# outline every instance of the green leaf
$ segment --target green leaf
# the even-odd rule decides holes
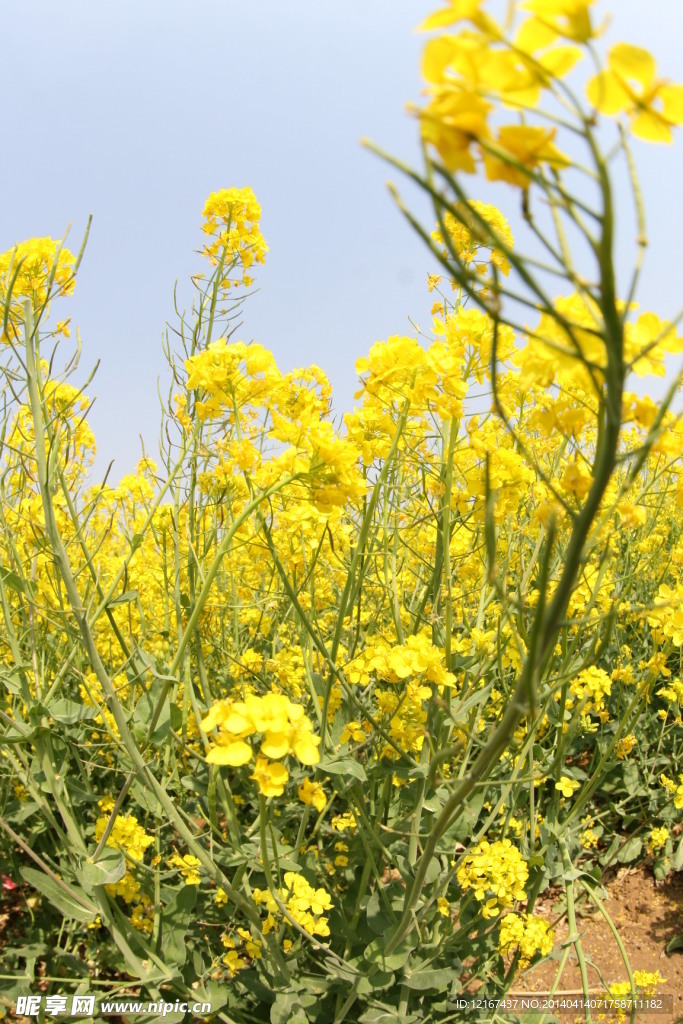
[[[322,771],[330,775],[347,775],[355,778],[362,782],[367,782],[367,776],[363,767],[358,762],[351,758],[345,758],[341,759],[320,762],[316,767]]]
[[[3,672],[0,676],[0,685],[5,687],[7,690],[15,695],[21,695],[21,682],[19,678],[13,679],[12,676],[19,676],[20,674],[16,668],[16,667],[8,672]]]
[[[136,601],[139,595],[138,590],[131,590],[111,599],[107,603],[107,607],[111,607]]]
[[[465,842],[471,837],[479,819],[485,795],[485,787],[481,787],[469,796],[467,802],[454,823],[448,830],[448,836],[458,841]]]
[[[162,911],[161,922],[161,947],[164,957],[164,962],[168,965],[181,966],[185,963],[187,952],[185,938],[189,928],[192,914],[197,899],[197,887],[193,885],[185,885],[167,904]]]
[[[63,888],[54,880],[42,872],[27,867],[23,867],[19,869],[23,878],[66,917],[85,922],[93,920],[99,910],[89,901],[84,891],[72,885]]]
[[[141,782],[137,780],[132,784],[130,793],[131,797],[139,807],[156,818],[160,817],[162,813],[161,805],[156,795]]]
[[[674,871],[679,871],[683,870],[683,836],[682,836],[674,853],[672,859],[672,866]]]
[[[87,964],[77,956],[58,947],[50,949],[51,957],[59,961],[60,969],[60,975],[65,976],[65,971],[67,971],[72,975],[83,978],[90,978],[90,969]]]
[[[624,765],[623,772],[623,777],[624,785],[629,795],[633,796],[637,794],[640,787],[640,776],[638,766],[635,762],[628,762]]]
[[[208,790],[208,784],[205,773],[201,778],[197,775],[185,775],[180,779],[180,783],[183,788],[200,795],[206,797]]]
[[[26,820],[35,814],[39,809],[39,804],[31,799],[21,804],[18,810],[8,818],[15,823],[19,823]]]
[[[380,909],[380,900],[378,891],[374,891],[369,899],[366,912],[368,925],[374,934],[380,935],[384,934],[392,925],[390,918]]]
[[[311,675],[311,682],[314,690],[317,696],[323,699],[325,692],[326,683],[323,677],[320,673],[312,672]]]
[[[630,863],[639,857],[643,848],[643,843],[641,837],[633,837],[626,842],[617,853],[617,861],[623,864]]]
[[[193,999],[197,1002],[207,1002],[211,1005],[213,1013],[221,1009],[227,1004],[229,997],[229,987],[221,982],[213,980],[206,980],[193,990]]]
[[[357,983],[357,991],[359,995],[367,994],[388,988],[394,984],[395,978],[394,972],[381,970],[375,970],[370,972]]]
[[[270,1010],[270,1020],[271,1024],[308,1024],[308,1018],[302,1007],[297,993],[287,992],[278,994]]]
[[[611,862],[613,857],[619,846],[619,836],[614,836],[608,848],[600,858],[600,863],[607,865]]]
[[[119,850],[106,846],[96,862],[86,861],[82,867],[82,877],[85,885],[94,886],[112,884],[122,879],[126,873],[126,864],[125,859]]]
[[[412,1013],[399,1015],[397,1014],[395,1006],[374,1006],[365,1011],[358,1019],[359,1024],[415,1024],[424,1019],[422,1014],[418,1015]]]
[[[154,681],[148,690],[143,693],[137,701],[132,720],[133,727],[137,741],[142,743],[146,740],[153,714],[165,688],[162,681]],[[149,741],[153,745],[158,745],[162,743],[168,734],[171,726],[170,717],[170,702],[165,700]]]
[[[655,859],[653,865],[653,872],[656,880],[661,881],[667,877],[671,870],[671,859],[667,856],[663,856]]]
[[[30,594],[34,593],[35,587],[29,580],[25,580],[20,577],[14,572],[3,566],[0,566],[0,578],[5,586],[7,586],[19,594]]]
[[[410,972],[405,972],[402,982],[410,989],[422,990],[431,989],[443,990],[449,985],[456,976],[456,972],[453,968],[431,969],[418,967]]]
[[[410,885],[414,878],[414,866],[410,861],[407,856],[400,854],[396,854],[395,857],[396,866],[400,873],[403,881]],[[428,874],[432,867],[434,860],[431,860],[428,867]],[[431,880],[430,881],[434,880],[433,871]]]
[[[599,865],[595,864],[585,869],[585,874],[599,882],[601,882],[603,873]]]
[[[3,946],[3,956],[8,957],[20,957],[30,961],[46,955],[51,952],[51,947],[43,943],[31,943],[24,946],[16,947]]]
[[[444,805],[444,800],[435,792],[430,798],[424,801],[423,806],[424,811],[437,814],[441,811]]]
[[[47,708],[48,713],[53,720],[59,723],[68,725],[85,720],[91,720],[99,714],[99,710],[95,707],[64,698],[56,701]]]
[[[337,961],[331,958],[326,965],[326,971],[330,976],[341,980],[346,988],[351,986],[358,981],[359,974],[358,967],[361,958],[356,957],[348,961]],[[362,970],[365,970],[365,965],[362,965]]]
[[[414,947],[410,940],[406,940],[388,955],[383,952],[388,944],[389,934],[385,935],[371,942],[365,951],[364,958],[367,963],[379,965],[383,970],[390,971],[398,970],[406,964]]]
[[[442,864],[436,856],[433,856],[428,865],[425,876],[425,884],[431,884],[444,875],[444,868]]]

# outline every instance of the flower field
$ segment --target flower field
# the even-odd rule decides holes
[[[91,481],[95,440],[87,421],[95,382],[83,370],[68,311],[83,256],[48,238],[32,238],[0,255],[4,400],[0,482],[0,905],[13,908],[0,966],[0,1016],[14,1013],[60,1019],[76,996],[96,995],[97,1004],[73,1019],[106,1020],[105,999],[169,1005],[163,1021],[216,1020],[234,1024],[405,1024],[524,1019],[505,999],[534,964],[552,958],[558,995],[567,963],[578,963],[585,995],[596,995],[576,919],[579,904],[605,915],[603,872],[645,860],[658,880],[683,869],[683,428],[676,405],[682,377],[670,368],[683,351],[675,312],[642,309],[636,298],[648,238],[631,139],[666,144],[683,118],[683,87],[659,79],[653,57],[631,43],[610,44],[604,65],[596,45],[604,30],[592,0],[525,0],[497,21],[484,0],[451,0],[423,24],[426,97],[415,109],[425,160],[418,170],[379,154],[432,198],[434,222],[421,225],[394,189],[398,207],[424,239],[433,265],[430,330],[377,342],[355,363],[360,383],[353,410],[334,418],[325,368],[281,369],[267,347],[238,340],[234,331],[267,253],[258,200],[250,188],[219,189],[206,200],[193,304],[172,325],[160,452],[117,483]],[[611,929],[624,963],[619,977],[604,979],[605,1019],[625,1019],[623,1005],[656,995],[662,975],[633,970],[616,927]],[[636,225],[628,274],[616,276],[615,168],[630,181]],[[511,209],[523,211],[524,238],[514,238],[505,210],[471,198],[479,180],[504,183]],[[548,889],[562,889],[570,938],[560,944],[535,904]],[[650,376],[664,398],[646,398],[641,382]],[[598,1019],[588,1004],[573,1016]],[[135,1021],[163,1019],[151,1009]]]

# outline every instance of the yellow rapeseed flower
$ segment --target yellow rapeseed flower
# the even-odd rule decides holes
[[[197,868],[201,866],[201,861],[193,855],[189,854],[182,855],[174,854],[168,861],[169,867],[177,867],[185,880],[185,885],[199,885],[201,882],[201,877]]]
[[[504,909],[512,906],[515,901],[526,899],[525,886],[528,879],[528,868],[518,849],[507,838],[493,843],[483,840],[472,851],[466,855],[457,871],[457,880],[463,890],[472,889],[475,897],[482,905],[482,915],[486,918],[497,916]]]
[[[322,784],[306,779],[298,788],[298,793],[299,799],[305,804],[313,805],[320,813],[327,804],[327,798]]]
[[[573,780],[566,776],[562,776],[560,780],[555,784],[555,788],[562,793],[563,796],[570,799],[576,789],[580,788],[580,783],[575,780]]]
[[[599,112],[612,116],[625,113],[629,116],[632,134],[646,141],[671,143],[672,139],[672,127],[683,124],[683,85],[670,83],[657,77],[656,63],[650,53],[644,49],[627,43],[619,43],[610,50],[607,69],[600,72],[590,80],[587,86],[587,97]]]
[[[547,921],[533,914],[526,914],[508,913],[502,919],[500,923],[498,948],[501,954],[512,954],[519,950],[520,956],[519,966],[523,969],[527,967],[536,954],[547,955],[553,951],[553,933]]]
[[[256,759],[253,773],[250,777],[258,783],[260,793],[265,797],[279,796],[283,794],[285,785],[289,777],[289,773],[286,767],[280,763],[270,761],[265,757],[259,754]]]

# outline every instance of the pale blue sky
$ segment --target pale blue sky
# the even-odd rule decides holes
[[[166,376],[160,341],[166,319],[173,319],[173,286],[198,269],[201,210],[208,192],[222,187],[251,185],[263,207],[262,230],[271,248],[266,266],[258,271],[259,292],[247,303],[241,337],[270,347],[283,371],[315,361],[327,371],[335,387],[335,410],[352,408],[356,380],[353,363],[375,341],[396,333],[413,334],[408,317],[426,325],[431,302],[424,281],[434,262],[396,210],[383,185],[394,174],[358,144],[364,135],[406,160],[418,160],[416,123],[404,111],[406,101],[419,99],[421,37],[412,30],[438,3],[434,0],[241,0],[97,0],[35,1],[5,5],[0,87],[3,98],[3,210],[0,251],[33,234],[60,237],[71,220],[70,246],[77,249],[90,211],[95,217],[75,296],[62,302],[59,318],[71,315],[84,335],[83,372],[101,357],[100,370],[88,393],[99,396],[90,418],[98,440],[97,474],[115,457],[114,479],[135,467],[142,433],[151,456],[156,454],[159,419],[156,378]],[[683,303],[681,257],[683,138],[674,147],[634,146],[646,199],[652,245],[640,295],[642,306],[672,317]],[[673,0],[611,0],[615,20],[607,41],[626,39],[653,49],[663,75],[682,81],[683,2]],[[520,198],[506,187],[495,196],[516,230]],[[469,180],[473,197],[494,198]]]

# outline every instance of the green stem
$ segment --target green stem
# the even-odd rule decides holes
[[[561,853],[565,878],[565,890],[567,902],[567,914],[569,931],[567,942],[573,944],[576,951],[581,978],[584,1001],[584,1016],[587,1024],[591,1022],[589,985],[585,959],[581,942],[576,918],[573,875],[574,869],[565,840],[560,837],[557,842]]]

